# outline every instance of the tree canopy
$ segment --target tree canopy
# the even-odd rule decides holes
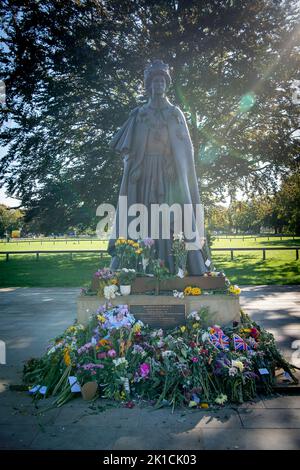
[[[44,231],[62,230],[75,225],[88,226],[94,223],[96,208],[101,202],[116,202],[122,171],[122,160],[108,149],[108,143],[112,135],[127,117],[130,111],[145,100],[142,81],[144,67],[150,59],[159,58],[170,64],[173,81],[169,94],[172,101],[183,109],[187,117],[195,150],[196,169],[200,180],[203,201],[208,204],[240,189],[249,194],[274,190],[283,176],[299,169],[299,142],[296,131],[299,127],[298,107],[292,102],[292,83],[297,77],[300,63],[299,52],[299,13],[296,2],[272,0],[162,0],[158,1],[134,0],[70,0],[66,2],[62,0],[3,0],[0,9],[3,19],[1,61],[1,78],[6,84],[6,104],[2,110],[2,127],[0,143],[8,148],[6,155],[1,159],[0,176],[10,195],[20,198],[28,220],[36,218]]]

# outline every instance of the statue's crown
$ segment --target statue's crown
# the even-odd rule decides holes
[[[153,77],[157,74],[163,74],[166,79],[168,87],[169,86],[171,82],[171,78],[168,64],[167,64],[160,60],[156,59],[151,62],[145,69],[144,74],[144,78],[145,88],[147,89]]]

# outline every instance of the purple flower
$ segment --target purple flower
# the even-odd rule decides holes
[[[134,354],[139,353],[143,353],[144,351],[143,347],[139,346],[141,345],[136,345],[136,343],[133,347],[133,352]]]
[[[96,272],[95,272],[94,276],[98,278],[99,279],[108,280],[113,278],[114,277],[114,273],[108,268],[102,268],[104,269],[100,269]]]
[[[147,363],[142,363],[140,366],[140,375],[144,378],[145,378],[149,375],[150,371],[150,365]]]
[[[106,312],[106,305],[104,305],[106,304],[102,305],[97,309],[96,313],[98,314],[102,314]]]
[[[84,370],[91,371],[98,368],[99,369],[103,369],[104,367],[104,365],[102,364],[86,363],[88,364],[85,364],[81,366]]]
[[[194,356],[193,358],[192,356],[192,362],[197,363],[199,361],[198,357]]]
[[[77,353],[80,355],[86,352],[93,347],[93,344],[89,342],[90,343],[87,343],[81,347],[77,350]]]
[[[143,241],[144,246],[150,248],[155,244],[153,243],[155,243],[153,239],[149,238],[145,238]]]
[[[117,354],[115,350],[113,349],[112,349],[108,351],[107,354],[108,357],[113,358],[117,356]]]

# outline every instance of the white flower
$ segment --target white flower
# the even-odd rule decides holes
[[[182,278],[184,278],[185,274],[183,269],[181,268],[178,269],[177,277]]]
[[[184,293],[176,290],[173,290],[173,296],[177,298],[184,298]]]
[[[237,372],[237,368],[235,367],[230,367],[228,371],[229,376],[233,377],[235,376]]]
[[[173,237],[174,240],[179,240],[181,243],[184,239],[184,233],[182,232],[177,233],[179,234],[174,234]]]
[[[115,285],[104,286],[104,296],[107,300],[114,299],[116,297],[116,293],[118,289],[119,288]]]
[[[113,362],[116,368],[117,367],[120,365],[124,365],[126,368],[128,364],[128,361],[123,357],[115,359],[114,358]]]
[[[204,342],[208,340],[209,338],[209,333],[208,332],[204,332],[202,335],[202,342]]]
[[[232,360],[232,367],[234,367],[240,370],[241,373],[244,369],[244,366],[242,362],[237,360]]]
[[[221,405],[225,403],[226,402],[228,398],[227,399],[227,395],[223,394],[220,394],[215,400],[216,403]]]
[[[163,340],[159,340],[157,343],[157,347],[160,348],[162,348],[165,344]]]
[[[187,318],[190,319],[192,319],[196,321],[200,321],[201,318],[200,317],[197,311],[192,311],[188,316]]]
[[[162,356],[163,358],[168,357],[174,356],[176,355],[173,351],[169,350],[164,351],[162,352]]]

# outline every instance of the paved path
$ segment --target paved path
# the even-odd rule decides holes
[[[256,402],[240,406],[208,411],[178,410],[172,415],[169,409],[155,411],[145,408],[126,409],[122,408],[105,409],[100,399],[93,407],[79,398],[60,409],[56,409],[38,416],[30,398],[26,394],[7,391],[7,385],[20,382],[22,361],[42,353],[48,340],[58,334],[74,320],[76,313],[76,297],[79,289],[48,288],[14,288],[0,289],[0,339],[5,341],[7,346],[7,365],[0,365],[0,448],[5,449],[186,449],[300,449],[300,396],[280,396],[270,399],[259,398]],[[293,352],[292,343],[300,339],[300,287],[258,286],[243,289],[241,303],[244,309],[253,319],[273,332],[281,349],[289,360]]]

